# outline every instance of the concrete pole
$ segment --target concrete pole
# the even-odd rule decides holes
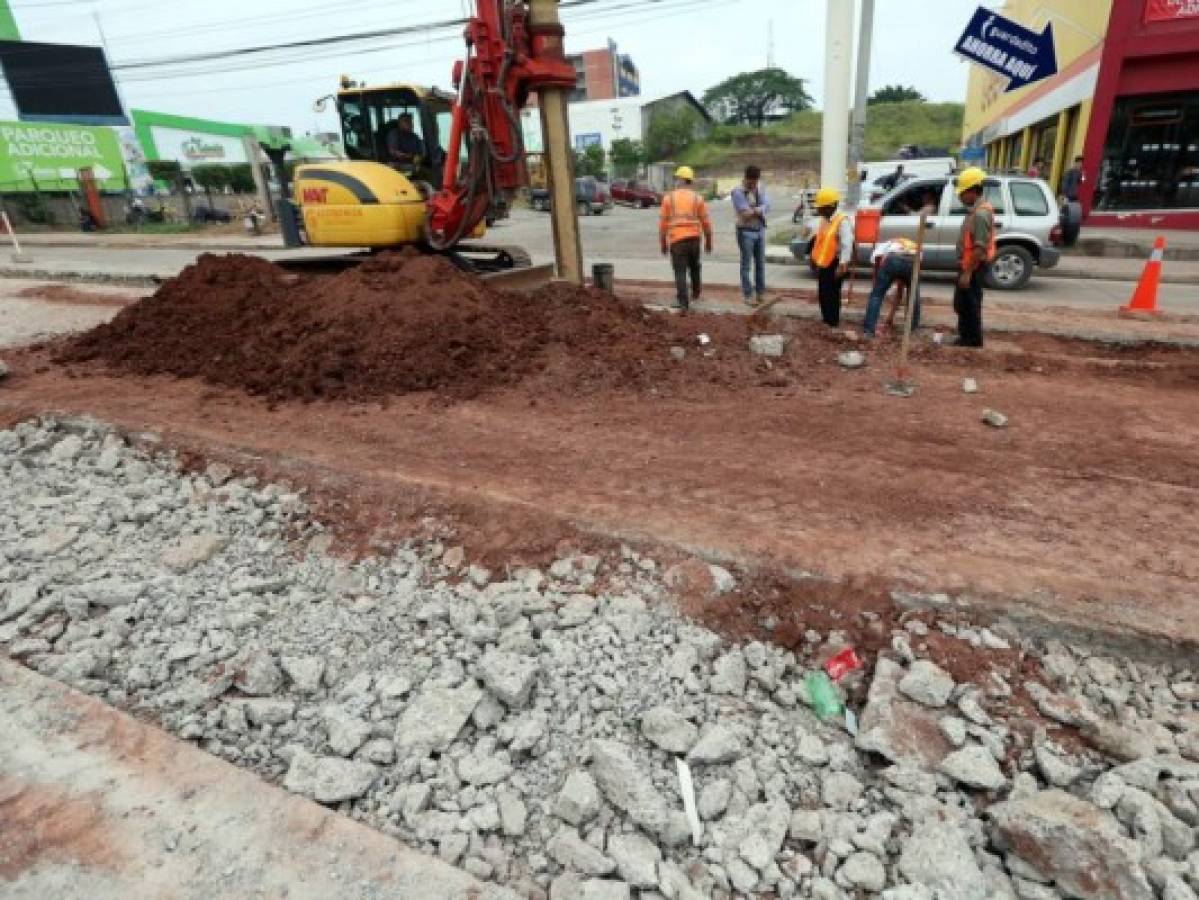
[[[571,142],[567,108],[569,91],[561,89],[539,89],[538,96],[542,127],[546,176],[551,199],[551,224],[555,250],[556,270],[559,278],[574,284],[583,284],[584,269],[575,198],[574,156]],[[530,26],[560,27],[558,0],[529,0]]]
[[[872,37],[875,0],[861,0],[861,9],[855,80],[855,97],[851,125],[849,149],[849,182],[847,196],[847,206],[856,209],[860,203],[861,183],[858,177],[864,157],[864,147]]]
[[[851,74],[854,10],[854,0],[827,0],[827,8],[824,85],[824,102],[822,136],[821,185],[840,189],[845,185],[849,123],[849,89]]]

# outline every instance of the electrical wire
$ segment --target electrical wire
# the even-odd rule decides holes
[[[392,34],[411,36],[424,33],[426,38],[398,42],[390,41],[373,46],[359,46],[352,50],[354,57],[461,39],[456,32],[432,37],[432,31],[461,27],[463,20],[455,19],[352,34],[200,55],[192,61],[182,57],[113,65],[122,72],[134,67],[145,70],[121,75],[122,83],[129,84],[176,81],[211,75],[230,74],[342,57],[348,50],[341,43],[365,43],[380,40]],[[720,0],[634,0],[627,2],[604,0],[567,0],[560,5],[567,9],[583,8],[580,13],[570,16],[569,22],[600,20],[627,10],[653,6],[655,14],[648,16],[621,17],[621,26],[664,18],[682,10],[709,6]],[[75,85],[107,80],[82,78],[60,69],[51,81],[39,80],[39,85]],[[243,54],[249,51],[255,56],[274,54],[265,60],[255,58],[217,65],[229,54]],[[153,69],[166,65],[185,66],[187,71],[158,72]],[[605,25],[590,29],[569,31],[575,36],[604,30]],[[310,78],[278,84],[313,82],[326,79]],[[244,85],[211,91],[244,90]],[[330,47],[329,52],[313,52],[313,48]]]

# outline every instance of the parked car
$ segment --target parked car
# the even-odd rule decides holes
[[[221,209],[204,205],[196,205],[192,211],[192,221],[197,224],[220,223],[229,223],[231,220],[231,215],[228,211]]]
[[[631,180],[617,180],[612,182],[611,187],[612,198],[615,202],[627,204],[641,208],[647,208],[661,206],[663,195],[643,182]]]
[[[1061,215],[1050,187],[1044,180],[1020,176],[990,176],[984,183],[984,196],[996,210],[997,254],[990,271],[988,287],[1001,290],[1015,290],[1025,286],[1038,268],[1047,269],[1058,265],[1062,240]],[[923,267],[930,271],[955,271],[958,266],[956,243],[966,211],[954,190],[952,177],[915,178],[887,194],[882,201],[878,240],[882,241],[897,237],[916,238],[921,207],[931,205],[934,211],[927,219]],[[792,254],[802,261],[808,257],[816,223],[810,219],[803,232],[791,244]],[[856,262],[869,267],[872,246],[860,243],[856,249]]]
[[[590,175],[576,179],[575,191],[577,214],[581,216],[586,215],[600,215],[613,206],[613,198],[607,186]],[[533,188],[530,192],[531,207],[535,210],[548,212],[551,207],[550,193],[547,188]]]

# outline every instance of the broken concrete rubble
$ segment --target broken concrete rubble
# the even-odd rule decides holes
[[[1025,799],[1008,801],[991,807],[988,813],[994,825],[998,849],[1012,852],[1043,877],[1052,881],[1071,896],[1103,896],[1118,900],[1153,900],[1154,893],[1140,869],[1141,853],[1135,842],[1122,836],[1116,819],[1106,812],[1059,789],[1050,789]]]
[[[677,615],[660,565],[639,550],[565,556],[541,570],[470,565],[440,542],[413,541],[352,564],[332,558],[290,492],[226,472],[186,474],[121,442],[85,435],[54,457],[65,431],[32,425],[0,439],[31,450],[0,461],[0,650],[155,721],[189,741],[526,896],[729,899],[733,896],[963,898],[1087,896],[1087,870],[1112,876],[1116,897],[1183,897],[1199,883],[1199,764],[1185,758],[1194,718],[1196,672],[1186,664],[1137,664],[940,617],[868,624],[881,633],[865,704],[853,683],[847,693],[861,728],[855,741],[839,718],[821,722],[807,708],[804,678],[851,636],[807,627],[794,647],[728,641]],[[702,828],[693,840],[674,756],[689,759]],[[205,559],[169,567],[168,553],[205,534],[222,536]],[[692,559],[707,581],[704,598],[752,581]],[[73,496],[72,539],[57,556],[63,503],[40,507],[27,499]],[[994,650],[1000,664],[972,675],[953,653],[984,660]],[[123,503],[142,511],[119,526],[101,517]],[[92,539],[111,541],[120,527],[119,566]],[[1022,681],[1041,658],[1045,686]],[[1025,690],[1046,717],[1019,711]],[[930,633],[952,654],[938,657]]]

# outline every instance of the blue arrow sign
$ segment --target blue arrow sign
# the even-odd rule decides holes
[[[1009,79],[1007,92],[1041,80],[1057,73],[1057,63],[1051,22],[1039,34],[983,7],[979,7],[955,47],[956,54]]]

